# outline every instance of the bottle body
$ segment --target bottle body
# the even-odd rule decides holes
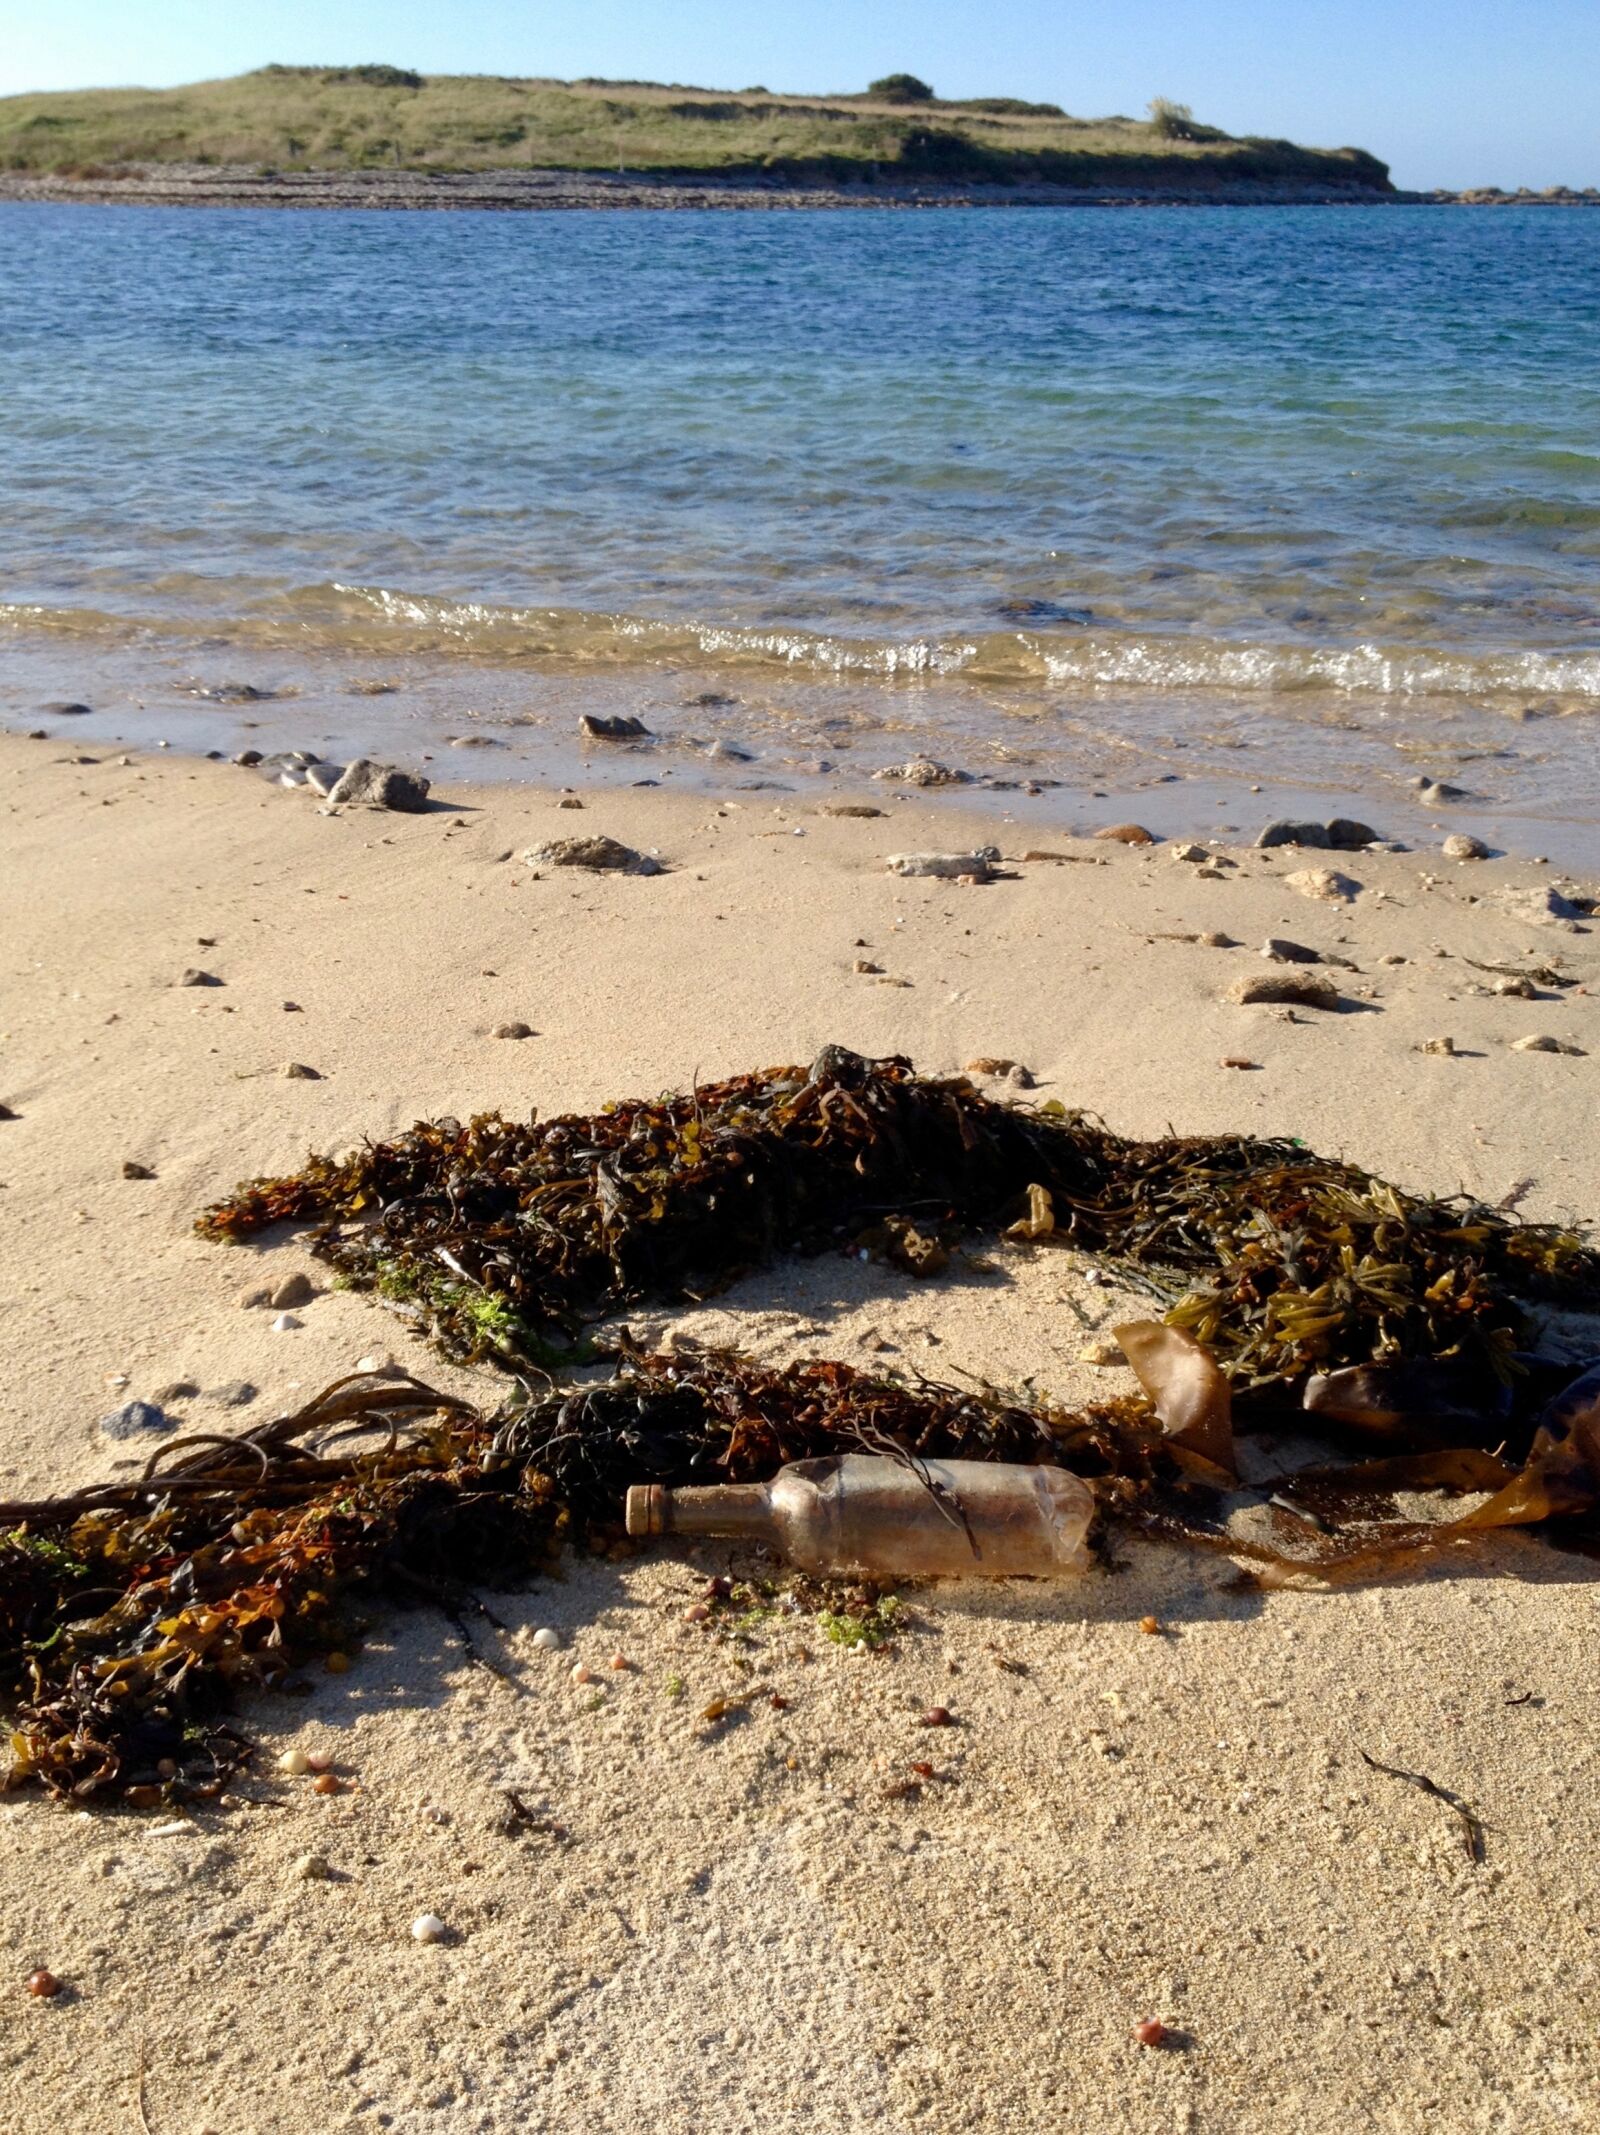
[[[1093,1497],[1080,1479],[1062,1468],[967,1461],[912,1461],[855,1454],[789,1464],[766,1484],[681,1489],[647,1486],[628,1491],[628,1532],[735,1536],[767,1542],[799,1568],[823,1576],[944,1577],[1063,1577],[1088,1569],[1085,1534],[1094,1510]]]

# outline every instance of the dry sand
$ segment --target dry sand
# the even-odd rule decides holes
[[[476,1628],[517,1682],[470,1667],[455,1630],[428,1612],[379,1620],[353,1672],[245,1716],[269,1753],[254,1812],[81,1816],[26,1795],[0,1804],[0,2129],[287,2135],[296,2130],[807,2131],[1524,2131],[1600,2125],[1594,1564],[1514,1536],[1423,1577],[1352,1593],[1230,1596],[1225,1565],[1137,1547],[1122,1570],[1052,1594],[1020,1585],[913,1596],[911,1629],[892,1651],[859,1658],[785,1616],[739,1647],[682,1620],[717,1551],[582,1563],[564,1582],[494,1602],[508,1632]],[[1049,840],[1079,864],[1029,863],[982,889],[889,878],[886,851],[957,842],[952,816],[903,802],[888,821],[835,820],[751,794],[739,806],[627,791],[568,814],[545,792],[456,793],[426,816],[334,813],[231,767],[0,739],[0,1102],[0,1295],[7,1373],[0,1474],[9,1495],[83,1482],[123,1457],[95,1418],[181,1378],[203,1390],[170,1406],[189,1428],[243,1428],[374,1354],[451,1378],[375,1305],[325,1291],[285,1334],[237,1299],[250,1282],[315,1264],[293,1241],[223,1251],[193,1238],[193,1214],[236,1179],[442,1111],[577,1107],[847,1045],[948,1071],[983,1053],[1026,1062],[1044,1095],[1099,1110],[1119,1129],[1289,1132],[1428,1190],[1524,1191],[1530,1215],[1600,1210],[1600,1004],[1593,991],[1508,1001],[1467,963],[1560,960],[1600,984],[1596,936],[1512,917],[1501,893],[1548,883],[1533,865],[1360,854],[1336,862],[1362,889],[1347,906],[1305,899],[1285,879],[1325,855],[1241,852],[1218,880],[1155,850]],[[1072,1255],[1016,1248],[996,1275],[913,1284],[836,1258],[768,1272],[672,1324],[784,1357],[808,1352],[1039,1383],[1063,1397],[1123,1383],[1079,1355],[1118,1304]],[[1347,1012],[1298,1019],[1220,999],[1272,932],[1347,956]],[[532,877],[516,856],[533,840],[595,829],[662,852],[659,878]],[[1362,1765],[1357,1746],[1456,1788],[1484,1817],[1488,1861],[1474,1868],[1447,1807]],[[336,1750],[353,1784],[332,1800],[269,1771],[287,1743]],[[566,1828],[566,1838],[505,1836],[503,1787]],[[1173,2051],[1136,2047],[1129,2026],[1155,2013],[1181,2034]],[[915,1800],[884,1795],[918,1756],[941,1773]],[[48,2004],[20,1991],[39,1963],[70,1983]],[[1584,1054],[1515,1053],[1509,1041],[1542,1030]],[[1017,853],[1032,836],[989,821],[964,832]],[[712,1697],[757,1694],[729,1724],[699,1718]],[[431,1909],[454,1939],[419,1948],[407,1928]],[[296,1881],[292,1864],[315,1849],[335,1879]],[[915,1718],[937,1701],[960,1725],[933,1736]],[[567,1635],[557,1655],[530,1644],[543,1622]],[[1218,929],[1245,947],[1158,938]],[[1449,1034],[1458,1058],[1413,1049]]]

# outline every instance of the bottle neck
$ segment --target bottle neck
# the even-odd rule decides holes
[[[776,1531],[768,1490],[764,1484],[674,1488],[658,1485],[636,1487],[628,1492],[627,1524],[630,1534],[701,1536],[773,1541]]]

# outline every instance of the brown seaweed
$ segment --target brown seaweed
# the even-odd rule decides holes
[[[1574,1234],[1465,1199],[1419,1197],[1294,1143],[1237,1136],[1130,1141],[1059,1105],[999,1105],[963,1078],[920,1078],[903,1058],[872,1061],[831,1046],[810,1066],[769,1069],[673,1097],[613,1104],[600,1113],[519,1124],[493,1114],[420,1123],[395,1141],[365,1144],[343,1160],[315,1156],[293,1177],[251,1180],[199,1218],[202,1236],[238,1240],[283,1219],[316,1224],[311,1247],[347,1279],[420,1316],[449,1355],[522,1367],[550,1363],[553,1344],[632,1304],[699,1298],[781,1255],[847,1247],[872,1252],[915,1273],[935,1273],[960,1234],[1011,1223],[1013,1236],[1102,1252],[1164,1288],[1170,1322],[1197,1337],[1238,1389],[1285,1387],[1311,1371],[1398,1357],[1458,1360],[1482,1382],[1508,1384],[1528,1332],[1525,1299],[1600,1303],[1600,1259]]]
[[[1309,1471],[1270,1490],[1245,1488],[1136,1399],[1071,1410],[1015,1402],[991,1390],[902,1384],[823,1359],[771,1369],[729,1352],[624,1357],[612,1378],[510,1401],[493,1417],[411,1381],[340,1381],[299,1412],[232,1439],[181,1440],[157,1454],[140,1480],[97,1486],[63,1499],[0,1505],[0,1696],[13,1712],[11,1784],[33,1781],[68,1799],[148,1804],[218,1795],[250,1754],[224,1717],[242,1690],[292,1687],[299,1670],[350,1648],[356,1598],[433,1599],[458,1614],[466,1585],[515,1586],[551,1566],[573,1528],[615,1538],[623,1493],[632,1482],[760,1481],[788,1461],[859,1449],[907,1457],[1060,1462],[1086,1479],[1107,1522],[1251,1561],[1268,1582],[1344,1580],[1467,1544],[1494,1527],[1558,1518],[1565,1533],[1594,1533],[1600,1458],[1592,1401],[1563,1429],[1558,1404],[1520,1472],[1482,1451],[1439,1452]],[[1395,1516],[1396,1491],[1494,1492],[1466,1516],[1433,1524]],[[1145,1361],[1159,1405],[1167,1377],[1194,1378],[1186,1337],[1174,1335],[1164,1363]]]

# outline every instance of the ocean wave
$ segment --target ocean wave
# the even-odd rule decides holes
[[[1072,694],[1093,691],[1341,695],[1351,697],[1600,701],[1600,651],[1481,650],[1373,644],[1312,647],[1189,635],[1089,628],[1062,635],[1031,630],[882,637],[560,608],[518,607],[373,587],[333,584],[286,591],[234,615],[126,614],[101,610],[0,603],[0,626],[55,635],[208,642],[348,658],[446,655],[492,663],[570,668],[689,667],[702,671],[909,684],[957,681],[983,691]]]

